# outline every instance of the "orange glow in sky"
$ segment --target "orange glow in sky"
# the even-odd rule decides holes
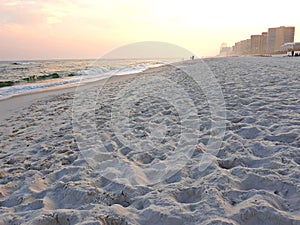
[[[226,42],[230,46],[236,42],[248,38],[253,34],[259,34],[265,31],[270,27],[287,26],[296,26],[295,41],[300,41],[300,15],[296,9],[300,7],[300,0],[291,0],[285,4],[280,1],[263,1],[259,0],[245,1],[230,0],[224,1],[211,0],[207,1],[185,0],[153,0],[149,1],[143,0],[18,0],[0,0],[0,60],[19,59],[79,58],[96,58],[116,47],[134,42],[145,41],[162,41],[178,45],[189,50],[199,56],[212,56],[217,55],[222,42]]]

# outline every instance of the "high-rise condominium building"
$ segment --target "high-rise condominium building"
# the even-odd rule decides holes
[[[282,26],[280,27],[274,28],[270,28],[268,29],[267,48],[267,52],[271,54],[274,53],[278,52],[280,50],[280,46],[288,42],[294,42],[295,27],[286,27]]]
[[[251,35],[251,42],[250,47],[251,45],[250,49],[251,47],[251,54],[260,54],[261,52],[261,35]]]

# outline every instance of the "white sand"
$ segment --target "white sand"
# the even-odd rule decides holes
[[[252,62],[245,62],[244,69],[234,67],[245,61],[234,59],[223,62],[217,59],[208,63],[217,76],[223,92],[227,110],[226,127],[223,140],[218,147],[218,139],[222,137],[222,112],[215,113],[223,103],[218,96],[213,98],[218,104],[206,101],[213,87],[201,90],[197,82],[177,68],[168,67],[149,70],[138,76],[126,76],[107,83],[103,81],[83,87],[78,91],[73,88],[12,98],[1,102],[0,159],[0,224],[140,224],[144,225],[211,224],[262,224],[273,225],[300,224],[300,151],[300,134],[299,78],[292,73],[284,74],[279,71],[272,73],[272,80],[266,72],[272,69]],[[194,72],[203,67],[197,60],[178,66],[186,71]],[[205,154],[210,155],[207,161],[202,161]],[[211,151],[214,143],[219,151]],[[206,168],[200,168],[203,163],[207,163]],[[246,71],[248,76],[240,75]],[[196,121],[198,126],[192,126]]]

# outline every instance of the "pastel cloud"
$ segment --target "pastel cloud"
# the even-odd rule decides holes
[[[74,5],[70,2],[58,1],[27,1],[22,1],[20,0],[16,1],[12,1],[4,0],[4,3],[0,7],[0,24],[14,24],[36,26],[34,25],[44,24],[48,22],[52,24],[62,22],[62,18],[68,15],[72,5]]]

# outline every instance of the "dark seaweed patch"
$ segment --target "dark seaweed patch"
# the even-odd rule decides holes
[[[13,81],[0,81],[0,88],[10,86],[12,86],[16,83]]]
[[[53,74],[38,76],[32,76],[25,78],[21,79],[28,82],[41,81],[39,80],[53,79],[58,78],[60,77],[58,73],[51,73]]]

